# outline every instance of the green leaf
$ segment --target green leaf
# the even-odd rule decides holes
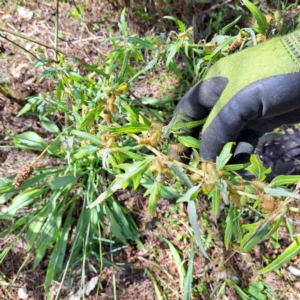
[[[183,197],[180,197],[177,201],[177,203],[184,202],[194,201],[197,197],[199,192],[199,189],[201,185],[200,183],[199,185],[191,187],[188,191],[185,192]]]
[[[36,251],[35,252],[35,256],[32,268],[35,269],[41,261],[42,260],[51,244],[55,241],[58,236],[60,232],[60,228],[62,219],[62,217],[56,210],[56,213],[49,216],[42,228],[39,234],[39,237],[35,246]]]
[[[122,148],[124,147],[120,148],[120,152],[123,153],[130,158],[136,161],[140,161],[144,159],[144,157],[140,155],[133,152],[132,151],[132,147],[126,147]]]
[[[13,179],[11,175],[10,177],[0,178],[0,194],[2,194],[6,192],[11,189],[12,189],[12,179]],[[2,203],[0,199],[0,204],[3,204],[3,201]]]
[[[122,34],[123,35],[127,35],[127,26],[128,24],[125,19],[125,15],[126,9],[124,8],[121,13],[120,20],[120,22],[118,24],[120,30]]]
[[[48,215],[48,210],[47,212],[48,207],[46,205],[45,207],[38,211],[36,215],[32,218],[32,220],[29,225],[28,228],[26,235],[27,245],[26,250],[29,251],[32,247],[36,241],[37,236],[38,236],[41,229]]]
[[[166,64],[168,67],[170,63],[173,62],[173,57],[174,57],[176,53],[178,53],[181,47],[181,41],[179,40],[171,44],[171,45],[167,52],[167,57]]]
[[[264,290],[264,285],[260,282],[255,282],[251,284],[248,290],[249,295],[252,296],[251,299],[263,300],[267,300],[266,296],[265,296],[260,292]]]
[[[222,170],[231,157],[232,156],[231,151],[232,147],[234,144],[233,142],[230,142],[226,143],[221,152],[219,156],[217,156],[216,161],[216,167],[217,171],[218,171]]]
[[[142,132],[144,131],[148,131],[150,128],[150,126],[137,122],[132,122],[131,124],[127,124],[123,125],[120,127],[105,127],[106,130],[110,132],[113,132],[118,134],[125,133],[129,134],[134,133]]]
[[[26,206],[28,206],[38,198],[44,191],[45,190],[35,188],[31,188],[22,193],[18,195],[12,200],[12,204],[8,207],[1,210],[0,215],[0,219],[7,219],[13,217],[17,211],[18,210]]]
[[[14,143],[16,147],[27,150],[42,151],[49,145],[39,136],[39,135],[34,132],[32,132],[28,131],[30,132],[25,132],[18,135],[14,136]]]
[[[47,270],[45,281],[45,289],[48,289],[49,286],[51,286],[52,282],[61,271],[63,268],[63,264],[65,256],[68,241],[68,237],[70,232],[70,226],[71,226],[73,210],[76,202],[74,201],[72,204],[71,208],[68,209],[68,213],[65,219],[63,228],[59,234],[59,235],[54,248],[51,254]]]
[[[188,268],[186,276],[184,282],[184,291],[183,300],[190,300],[191,298],[192,284],[193,278],[193,274],[194,256],[194,246],[192,242],[191,246],[189,258],[188,264]]]
[[[229,210],[228,217],[229,215],[231,226],[232,224],[232,231],[233,233],[236,237],[238,241],[241,240],[242,236],[243,236],[243,232],[242,225],[240,221],[240,215],[236,208],[233,206],[231,206]]]
[[[162,184],[160,194],[161,192],[161,197],[167,199],[176,199],[180,197],[179,193],[170,187],[168,187],[163,185]],[[153,179],[152,179],[145,173],[143,177],[140,182],[140,186],[141,184],[144,188],[149,189],[152,187],[153,183]]]
[[[142,74],[146,73],[147,71],[151,69],[157,64],[158,60],[157,58],[152,59],[154,60],[149,61],[145,67],[139,71],[133,76],[130,78],[128,82],[131,82],[136,78]]]
[[[262,34],[265,34],[268,27],[268,24],[265,15],[252,3],[248,0],[243,0],[243,2],[250,11],[253,16],[256,20],[258,25],[255,29],[252,27],[253,29]]]
[[[123,233],[122,227],[121,226],[117,221],[114,216],[113,212],[110,209],[104,201],[103,205],[104,211],[109,221],[110,225],[111,231],[115,236],[118,239],[124,243],[127,244],[126,240],[126,236]]]
[[[184,32],[186,29],[186,27],[184,23],[178,19],[174,17],[170,16],[164,16],[165,19],[168,19],[174,21],[178,26],[178,28],[180,32]]]
[[[244,252],[248,252],[254,248],[260,241],[263,238],[267,236],[269,229],[271,225],[270,222],[261,221],[255,229],[253,233],[250,236],[246,234],[242,240],[242,251]]]
[[[20,228],[21,231],[31,219],[33,217],[34,213],[29,213],[23,217],[20,218],[13,222],[11,226],[10,226],[6,229],[0,232],[0,238],[4,238],[4,237],[13,232],[17,229]]]
[[[220,189],[218,185],[215,185],[215,186],[209,194],[208,197],[210,199],[212,199],[212,207],[213,213],[215,216],[219,214],[220,200]]]
[[[95,152],[99,150],[99,147],[91,145],[86,145],[80,148],[79,149],[74,155],[75,160],[76,159],[80,159],[87,156],[94,154]]]
[[[247,168],[244,169],[247,170],[254,174],[257,180],[258,179],[263,181],[266,177],[266,174],[268,174],[271,172],[271,168],[265,169],[258,155],[254,154],[253,153],[250,157],[251,166],[250,166]]]
[[[150,41],[149,41],[145,38],[139,38],[132,36],[127,36],[127,39],[131,42],[137,44],[138,44],[142,47],[139,48],[142,48],[150,50],[155,50],[153,51],[157,50]]]
[[[231,279],[228,279],[227,281],[230,286],[232,286],[241,298],[243,300],[251,300],[245,292]]]
[[[58,127],[55,123],[56,122],[54,122],[46,117],[44,117],[41,121],[41,125],[49,132],[53,133],[58,134],[60,131]]]
[[[228,30],[232,27],[239,21],[242,16],[240,16],[235,19],[235,20],[228,24],[224,27],[221,29],[220,34],[221,35],[225,35]]]
[[[181,144],[187,147],[196,148],[196,149],[200,149],[200,141],[197,139],[191,136],[178,136],[176,137]]]
[[[265,193],[266,193],[272,196],[281,197],[288,197],[293,198],[299,200],[300,200],[300,195],[290,192],[285,189],[281,188],[274,188],[265,187],[264,189]]]
[[[132,163],[134,164],[119,164],[119,168],[124,170],[126,172],[117,175],[115,179],[112,183],[107,190],[100,194],[98,198],[92,203],[88,207],[88,210],[100,204],[109,197],[115,192],[119,189],[126,189],[131,181],[133,185],[132,190],[136,190],[138,187],[141,179],[143,175],[148,168],[150,163],[157,158],[153,156],[148,156],[145,160]]]
[[[230,44],[234,43],[235,37],[229,37],[227,38],[212,52],[208,58],[210,60],[214,59],[217,54],[224,48]]]
[[[202,239],[199,227],[197,220],[197,216],[196,211],[197,211],[194,199],[196,193],[200,186],[200,185],[196,186],[195,187],[189,178],[184,172],[182,167],[175,164],[175,163],[171,162],[167,162],[168,167],[172,169],[176,175],[177,176],[190,188],[188,192],[186,193],[184,197],[183,197],[177,200],[180,201],[187,201],[188,203],[187,210],[192,229],[193,229],[197,244],[203,256],[209,259],[209,257],[205,250],[204,245],[203,247]]]
[[[285,222],[286,220],[286,226],[290,235],[291,240],[294,241],[294,227],[292,219],[291,219],[287,217],[286,216]]]
[[[164,297],[162,296],[161,289],[158,284],[156,278],[157,274],[156,276],[152,276],[154,275],[147,269],[145,269],[145,273],[151,278],[152,283],[154,287],[155,292],[157,297],[157,300],[164,300]]]
[[[197,121],[187,122],[183,123],[179,121],[176,122],[176,118],[175,121],[176,123],[174,125],[172,124],[171,128],[167,128],[168,126],[165,127],[163,131],[172,130],[173,133],[175,133],[179,132],[184,128],[190,129],[201,126],[202,125],[205,123],[206,119],[204,119]]]
[[[193,229],[194,235],[196,239],[196,241],[201,253],[202,253],[205,258],[209,259],[209,257],[203,245],[202,240],[202,239],[199,227],[197,220],[197,211],[195,203],[195,201],[189,201],[188,204],[187,210],[192,229]]]
[[[82,131],[74,130],[73,131],[72,129],[71,134],[81,138],[87,140],[91,141],[92,143],[98,146],[104,146],[104,143],[102,142],[101,141],[97,135],[93,135],[93,134]]]
[[[125,81],[124,78],[123,78],[126,72],[128,64],[129,54],[129,50],[125,50],[125,53],[123,58],[122,65],[120,72],[118,76],[118,83],[124,82]]]
[[[182,291],[184,286],[184,281],[186,273],[184,267],[183,263],[177,249],[175,247],[171,242],[164,238],[162,238],[169,247],[174,259],[177,269],[179,276],[179,280]]]
[[[112,205],[112,209],[111,210],[116,220],[121,226],[123,234],[126,240],[130,239],[136,242],[137,244],[139,241],[139,235],[137,231],[137,227],[133,220],[129,217],[126,216],[126,213],[124,208],[112,197],[110,197],[109,201]]]
[[[300,176],[298,175],[280,175],[276,177],[270,182],[269,187],[277,187],[286,185],[295,184],[300,180]]]
[[[227,188],[227,183],[226,181],[222,179],[218,179],[216,182],[216,186],[217,184],[218,186],[219,187],[222,198],[225,204],[225,205],[229,205],[228,193]]]
[[[230,249],[229,248],[230,243],[233,233],[231,219],[230,215],[228,213],[226,220],[226,225],[224,237],[224,242],[226,250]]]
[[[54,190],[63,188],[69,185],[70,184],[75,184],[79,178],[84,174],[82,173],[80,173],[75,176],[72,174],[66,176],[54,178],[53,180],[49,182],[49,184]]]
[[[300,253],[300,236],[298,236],[290,246],[276,259],[270,264],[264,268],[258,271],[258,274],[265,274],[273,271],[276,270],[286,263],[288,262]]]
[[[98,119],[99,115],[103,108],[101,107],[96,107],[88,112],[81,124],[77,128],[79,131],[89,126],[94,125],[95,120]]]
[[[161,184],[159,184],[156,180],[151,187],[145,192],[144,197],[145,197],[148,195],[150,195],[148,200],[149,204],[148,205],[148,210],[150,215],[153,216],[155,215],[157,200],[161,195]]]
[[[118,174],[114,182],[126,180],[123,182],[128,182],[126,181],[128,180],[132,181],[133,185],[133,190],[136,190],[138,187],[141,179],[144,173],[148,168],[149,164],[157,158],[149,155],[146,159],[142,161],[136,162],[133,164],[121,164],[120,163],[119,168],[124,170],[126,172],[123,174]],[[121,186],[124,190],[128,185],[125,183],[124,185],[122,184]]]

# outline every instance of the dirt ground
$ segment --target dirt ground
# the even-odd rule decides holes
[[[18,113],[26,102],[26,97],[53,90],[53,82],[47,80],[37,83],[36,78],[42,70],[31,67],[35,58],[2,37],[8,38],[21,45],[26,49],[38,54],[41,49],[54,59],[54,52],[42,46],[44,44],[53,47],[54,43],[55,11],[55,3],[44,1],[25,2],[21,5],[11,0],[9,1],[0,1],[0,27],[7,31],[0,31],[0,87],[8,86],[10,92],[1,89],[0,98],[0,145],[7,146],[9,141],[3,136],[18,134],[29,130],[37,133],[45,139],[49,138],[46,131],[35,117],[30,115],[18,117]],[[126,191],[117,195],[118,200],[123,204],[133,207],[135,221],[137,222],[146,251],[141,251],[134,245],[127,247],[115,258],[116,262],[122,263],[122,267],[115,269],[104,267],[100,280],[103,287],[97,297],[93,293],[85,299],[114,299],[113,292],[112,272],[116,275],[118,289],[117,293],[118,299],[157,299],[151,275],[155,278],[160,277],[170,292],[167,299],[181,299],[179,292],[179,278],[173,256],[161,237],[168,239],[181,251],[186,263],[188,259],[190,243],[187,217],[184,207],[179,208],[168,200],[160,199],[157,206],[157,215],[153,220],[146,216],[147,202],[139,191],[133,194]],[[248,254],[225,250],[223,239],[224,229],[210,216],[207,199],[199,199],[199,223],[206,241],[210,243],[209,252],[210,262],[199,255],[194,256],[194,279],[198,286],[198,299],[222,299],[214,293],[221,279],[235,276],[241,286],[247,286],[256,280],[254,271],[264,265],[262,254],[266,257],[275,257],[281,250],[275,250],[266,243],[258,246]],[[108,21],[110,27],[117,32],[119,15],[122,7],[116,7],[113,1],[90,0],[83,21],[76,20],[69,15],[70,4],[62,3],[60,7],[60,29],[59,50],[72,54],[88,63],[96,63],[99,56],[106,56],[110,50],[109,45],[98,46],[109,34],[105,26]],[[0,282],[0,299],[17,299],[21,287],[27,287],[28,300],[39,300],[46,299],[42,286],[47,264],[47,259],[33,272],[31,268],[32,257],[28,255],[28,260],[24,268],[19,269],[27,255],[25,242],[18,237],[9,254],[0,266],[1,277]],[[263,281],[273,293],[273,299],[300,299],[300,279],[284,270],[280,273],[273,273],[262,277]],[[39,154],[10,148],[0,148],[0,177],[14,175],[20,168],[24,160],[32,162]],[[162,90],[161,86],[174,86],[177,80],[169,76],[169,84],[166,84],[166,78],[157,76],[154,80],[141,81],[135,87],[137,95],[161,97],[167,90]],[[17,236],[9,235],[0,240],[0,251]],[[240,299],[234,289],[226,287],[226,299]],[[43,165],[57,165],[61,162],[45,158],[38,164]],[[92,26],[98,19],[101,14],[103,24],[95,31]],[[131,30],[142,31],[138,23],[131,21]],[[17,10],[21,6],[29,10],[23,16]],[[25,36],[27,40],[9,33],[9,30]],[[297,267],[300,261],[297,257],[290,264]],[[60,283],[56,281],[53,285],[53,296]],[[286,244],[291,243],[286,232]],[[93,275],[87,274],[87,280]],[[76,282],[73,289],[76,291]],[[40,42],[38,44],[29,40]]]

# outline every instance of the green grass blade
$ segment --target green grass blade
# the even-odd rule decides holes
[[[233,287],[238,294],[241,298],[243,300],[251,300],[249,296],[231,279],[230,279],[226,281],[228,282],[228,284]]]
[[[1,232],[0,233],[0,238],[4,238],[7,235],[13,232],[20,227],[22,227],[24,224],[24,228],[26,228],[26,226],[29,220],[33,217],[34,213],[30,213],[19,219],[15,221],[14,222],[14,223],[6,229]]]
[[[129,54],[129,50],[125,49],[125,53],[123,59],[122,66],[120,72],[118,76],[118,81],[119,83],[124,82],[124,79],[123,78],[126,72],[128,64]]]
[[[231,206],[229,210],[229,214],[232,226],[232,229],[233,233],[236,237],[238,241],[242,238],[243,234],[242,224],[241,223],[239,218],[240,218],[239,212],[237,210],[234,206]]]
[[[72,134],[82,139],[91,141],[93,143],[98,146],[104,146],[104,143],[100,140],[98,136],[93,134],[77,130],[72,130],[71,133]]]
[[[44,191],[45,190],[34,188],[32,188],[18,195],[12,200],[12,204],[8,207],[4,209],[0,212],[0,219],[8,219],[14,216],[14,215],[17,211],[18,210],[33,203]]]
[[[224,242],[226,250],[230,249],[229,248],[230,242],[233,234],[232,227],[231,219],[229,214],[228,213],[226,220],[226,225],[224,237]]]
[[[233,22],[232,22],[223,27],[220,32],[220,35],[225,35],[228,30],[232,27],[239,21],[242,16],[237,17]]]
[[[266,267],[258,271],[258,274],[265,274],[273,271],[276,270],[283,265],[288,262],[293,258],[300,253],[300,236],[294,240],[294,241],[281,255],[270,264]]]
[[[276,177],[270,182],[269,187],[273,188],[277,187],[291,184],[295,184],[300,180],[300,176],[298,175],[281,175]]]
[[[222,170],[231,157],[232,155],[231,150],[234,144],[233,142],[229,142],[227,143],[226,143],[221,152],[219,156],[217,156],[216,161],[216,167],[217,171],[218,171]]]
[[[245,243],[243,240],[244,244],[242,246],[242,251],[244,252],[248,252],[256,246],[260,240],[266,236],[267,236],[270,226],[270,222],[262,222],[264,223],[260,226],[259,224],[256,230],[255,228],[255,231]]]
[[[184,281],[186,273],[184,267],[183,268],[183,263],[177,249],[175,247],[171,242],[164,238],[163,239],[165,242],[169,247],[174,259],[178,272],[180,280],[180,284],[182,291],[184,287]]]
[[[199,247],[200,251],[204,256],[205,258],[209,259],[209,257],[205,250],[204,246],[203,245],[200,231],[199,226],[197,220],[197,216],[196,212],[197,210],[194,201],[189,201],[188,204],[188,209],[187,207],[188,214],[192,229],[193,229],[195,236],[197,244]]]
[[[39,239],[36,245],[34,246],[36,247],[35,256],[32,269],[33,268],[34,270],[41,261],[45,255],[49,247],[55,240],[60,231],[60,227],[62,219],[62,216],[56,212],[56,214],[50,215],[41,230]]]
[[[151,272],[147,269],[146,270],[146,275],[147,273],[149,277],[150,275],[151,280],[155,290],[156,295],[158,300],[162,300],[164,299],[161,293],[161,289],[158,284],[156,279]]]
[[[32,247],[36,241],[37,237],[38,236],[43,225],[46,219],[48,214],[47,209],[48,209],[48,205],[44,207],[44,208],[37,212],[33,219],[30,223],[26,234],[27,246],[26,250],[29,251]]]
[[[28,131],[15,136],[14,137],[14,142],[15,146],[21,149],[37,151],[43,151],[48,145],[45,140],[40,137],[39,135],[34,132],[32,132]]]
[[[192,242],[191,246],[189,258],[188,268],[186,276],[184,282],[184,291],[183,300],[190,300],[191,298],[191,293],[193,277],[193,273],[194,257],[194,246]]]
[[[63,263],[66,251],[70,227],[71,226],[73,210],[75,206],[75,202],[74,200],[70,209],[68,209],[68,213],[64,223],[63,229],[62,230],[59,234],[58,239],[51,255],[47,270],[45,281],[45,289],[49,289],[48,288],[52,283],[52,282],[62,269],[63,267]]]
[[[268,27],[268,24],[265,15],[252,3],[248,0],[243,0],[244,3],[251,13],[256,20],[258,25],[256,28],[257,31],[262,34],[265,34]]]

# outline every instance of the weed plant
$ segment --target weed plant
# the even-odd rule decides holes
[[[275,271],[299,253],[300,237],[293,236],[293,225],[288,217],[296,209],[289,206],[295,199],[299,200],[300,196],[292,191],[300,176],[278,176],[269,183],[264,181],[268,172],[255,154],[251,156],[251,165],[227,165],[231,155],[232,142],[226,145],[215,163],[203,163],[198,154],[201,142],[189,136],[181,136],[181,127],[197,127],[205,121],[168,125],[175,104],[170,100],[157,100],[150,104],[135,95],[132,88],[140,75],[158,70],[163,66],[179,78],[183,78],[183,69],[177,62],[184,62],[185,68],[197,82],[215,61],[245,47],[255,46],[258,39],[264,40],[267,34],[287,29],[278,15],[270,20],[251,2],[243,0],[256,21],[256,25],[248,28],[237,28],[235,37],[225,34],[239,22],[240,17],[222,28],[210,42],[194,43],[193,30],[174,17],[165,17],[177,24],[178,29],[167,36],[149,36],[141,37],[128,31],[124,9],[121,15],[119,24],[120,36],[113,36],[105,40],[114,47],[107,57],[96,65],[90,65],[58,53],[58,64],[39,57],[34,67],[47,67],[38,78],[53,78],[56,82],[54,92],[30,98],[19,114],[35,113],[51,137],[51,142],[47,142],[35,132],[27,132],[11,137],[12,148],[41,152],[41,156],[30,166],[24,166],[18,175],[0,179],[0,203],[6,207],[0,211],[0,219],[6,223],[6,229],[0,233],[1,239],[11,233],[26,239],[28,255],[34,252],[33,270],[39,265],[46,255],[50,255],[44,287],[49,299],[49,289],[54,279],[62,282],[80,270],[83,281],[88,266],[98,275],[104,265],[117,265],[105,255],[134,242],[143,249],[137,226],[125,207],[118,202],[113,194],[121,189],[141,190],[148,198],[148,211],[151,216],[155,215],[157,199],[161,197],[186,202],[190,223],[194,233],[194,240],[203,256],[209,259],[198,224],[197,199],[200,194],[207,195],[215,215],[219,213],[221,200],[225,205],[225,212],[227,216],[224,240],[226,250],[248,252],[263,239],[278,240],[277,229],[284,224],[288,227],[293,242],[278,258],[257,273],[262,274]],[[180,277],[184,299],[190,299],[193,286],[193,264],[194,250],[192,246],[187,270],[183,269],[182,261],[174,245],[165,240],[175,258]],[[193,155],[189,163],[185,164],[167,155],[171,135],[178,140],[177,151],[182,146],[193,148]],[[37,168],[35,164],[44,155],[55,157],[63,162],[57,167],[48,166]],[[233,286],[242,299],[252,299],[251,294],[241,289],[233,279],[226,279],[219,288],[225,290],[225,285]],[[257,178],[250,182],[243,179],[235,171],[246,168]],[[0,255],[0,263],[4,260],[13,245],[13,241]],[[241,223],[241,217],[245,214],[252,215],[253,223]],[[155,288],[159,299],[163,299],[159,288]],[[158,285],[156,279],[149,273],[154,285]],[[166,105],[165,111],[158,108],[162,104]],[[55,120],[60,115],[60,121]],[[94,269],[99,264],[99,270]]]

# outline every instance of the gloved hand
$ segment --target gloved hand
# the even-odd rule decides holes
[[[234,162],[239,163],[248,161],[256,146],[259,138],[264,134],[283,124],[292,124],[300,122],[300,29],[282,37],[277,37],[253,47],[231,55],[218,61],[208,72],[204,78],[184,96],[177,106],[173,118],[182,122],[196,121],[208,117],[202,129],[200,155],[206,160],[214,161],[226,143],[231,141],[236,143],[234,154]],[[198,138],[201,128],[184,129],[183,135],[191,135]]]

